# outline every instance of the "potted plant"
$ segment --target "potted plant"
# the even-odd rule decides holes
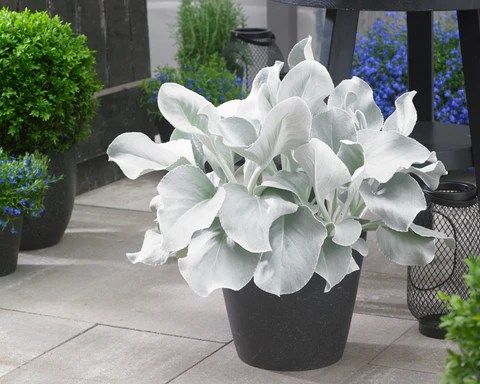
[[[27,154],[17,158],[9,157],[0,147],[0,277],[13,273],[16,269],[21,235],[23,218],[42,216],[44,214],[43,199],[49,187],[54,181],[48,174],[48,158],[42,155],[33,155]]]
[[[327,69],[313,59],[310,37],[298,43],[288,57],[290,71],[281,82],[279,77],[283,62],[261,70],[254,81],[250,95],[246,99],[227,102],[217,108],[201,96],[177,84],[164,84],[159,92],[158,104],[162,115],[175,127],[174,140],[158,145],[139,133],[127,133],[115,138],[108,150],[109,157],[132,179],[154,170],[167,170],[151,206],[157,217],[157,228],[147,232],[141,252],[127,255],[132,262],[159,265],[176,256],[181,274],[196,293],[203,297],[218,289],[223,289],[235,344],[240,358],[253,366],[277,370],[301,370],[323,367],[340,359],[345,346],[354,305],[362,259],[368,252],[362,233],[375,230],[380,250],[391,260],[402,265],[423,265],[433,261],[435,240],[445,241],[452,247],[452,240],[437,232],[413,224],[416,215],[427,207],[424,195],[413,174],[434,190],[446,170],[433,153],[409,136],[416,122],[416,112],[412,101],[414,91],[397,99],[397,110],[385,121],[373,98],[372,89],[359,78],[346,79],[335,89]],[[204,172],[206,162],[213,172]]]
[[[98,105],[94,93],[102,88],[96,77],[94,52],[87,47],[85,35],[76,36],[69,24],[64,23],[57,17],[50,18],[46,12],[12,12],[5,9],[0,9],[0,71],[2,78],[0,85],[0,143],[5,150],[16,155],[40,151],[50,158],[50,173],[64,177],[49,190],[45,200],[46,214],[41,218],[25,218],[21,245],[22,249],[34,249],[54,245],[60,240],[68,224],[72,212],[76,181],[76,160],[74,150],[74,144],[90,135],[90,124]]]
[[[450,296],[442,292],[440,296],[448,305],[451,312],[443,317],[441,325],[447,332],[447,338],[458,345],[457,351],[449,350],[446,369],[442,378],[441,383],[446,384],[474,384],[480,382],[480,257],[476,256],[472,256],[467,262],[468,268],[468,273],[465,277],[465,281],[469,289],[469,296],[466,300],[457,295]]]
[[[142,103],[153,116],[158,128],[163,143],[168,141],[173,131],[171,124],[162,117],[157,104],[158,92],[162,84],[172,82],[180,84],[193,91],[203,96],[214,105],[219,105],[227,101],[242,98],[242,81],[230,67],[226,59],[231,60],[231,54],[229,44],[231,31],[245,25],[246,18],[242,8],[231,0],[182,0],[178,13],[174,34],[179,48],[176,56],[178,68],[167,66],[161,66],[156,69],[154,78],[144,81],[142,85],[143,91]]]

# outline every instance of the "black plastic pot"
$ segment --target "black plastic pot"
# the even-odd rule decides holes
[[[5,276],[11,274],[16,271],[18,260],[18,255],[19,251],[21,234],[22,230],[22,218],[14,220],[13,225],[15,230],[13,234],[10,226],[9,226],[3,230],[0,230],[0,276]]]
[[[62,154],[51,156],[50,169],[50,173],[55,176],[62,176],[62,179],[52,185],[48,191],[45,200],[45,216],[37,218],[25,218],[24,220],[20,250],[31,250],[49,247],[57,244],[61,240],[68,225],[72,214],[76,189],[76,158],[74,149],[71,149]]]
[[[328,293],[324,293],[326,281],[316,274],[303,289],[296,293],[279,297],[262,291],[252,281],[245,287],[237,292],[227,289],[223,290],[228,315],[236,349],[241,360],[249,365],[264,369],[280,371],[301,371],[321,368],[334,364],[342,358],[346,344],[355,303],[360,273],[359,271],[346,276],[344,280]],[[363,259],[359,254],[353,253],[357,264],[361,267]]]

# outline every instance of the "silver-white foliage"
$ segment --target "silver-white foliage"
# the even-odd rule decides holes
[[[438,186],[440,176],[446,174],[445,168],[432,152],[409,136],[416,124],[416,111],[413,103],[414,91],[403,95],[396,101],[396,111],[385,121],[373,98],[373,91],[364,81],[356,77],[344,81],[335,89],[327,69],[313,59],[310,37],[298,43],[288,57],[290,70],[282,82],[279,77],[283,62],[259,71],[247,99],[231,101],[216,107],[200,96],[177,84],[164,84],[160,90],[158,102],[162,115],[176,128],[170,143],[156,144],[140,133],[124,134],[115,139],[108,151],[111,160],[117,163],[128,177],[134,178],[154,170],[170,171],[158,185],[158,196],[152,200],[152,209],[156,214],[157,230],[147,232],[141,252],[127,255],[132,262],[159,265],[171,257],[179,258],[180,271],[194,291],[203,297],[220,288],[240,289],[253,279],[259,288],[276,295],[289,294],[302,289],[315,272],[326,280],[326,290],[330,290],[348,274],[359,269],[352,255],[353,250],[366,257],[369,249],[361,233],[376,229],[379,246],[387,258],[402,265],[424,265],[433,259],[436,241],[445,241],[452,247],[452,242],[440,233],[413,224],[413,218],[426,207],[422,191],[412,173],[432,189]],[[234,161],[242,158],[245,164],[236,167]],[[207,162],[214,171],[205,174]]]

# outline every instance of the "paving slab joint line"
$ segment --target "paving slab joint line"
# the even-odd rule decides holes
[[[189,336],[185,336],[181,335],[154,331],[135,328],[130,327],[113,325],[109,324],[101,323],[97,323],[97,325],[113,328],[120,329],[128,330],[146,333],[172,337],[185,339],[198,341],[207,342],[218,344],[224,346],[232,341],[232,340],[225,342],[213,340],[198,338]]]
[[[93,325],[69,338],[63,341],[57,345],[47,350],[27,361],[10,371],[5,373],[4,375],[0,375],[0,378],[6,376],[15,371],[36,360],[41,357],[58,348],[86,333],[94,328],[98,326],[98,324],[93,324]]]
[[[98,323],[91,321],[79,320],[74,318],[64,317],[56,315],[46,314],[28,311],[10,308],[8,308],[0,307],[0,311],[7,311],[25,314],[39,316],[53,318],[63,320],[73,321],[75,322],[89,324],[94,325],[98,325]]]
[[[181,372],[171,379],[164,383],[165,384],[169,384],[171,383],[178,378],[200,364],[201,363],[221,350],[233,342],[233,340],[231,341],[222,345],[217,349],[203,358],[198,361],[190,367]]]
[[[78,207],[84,207],[96,209],[102,209],[113,210],[129,212],[143,213],[147,214],[151,214],[151,211],[147,210],[143,210],[124,208],[107,206],[99,205],[95,205],[80,203],[75,203],[74,205]]]
[[[442,373],[444,371],[435,372],[422,370],[416,369],[409,369],[397,367],[394,367],[386,365],[376,363],[374,364],[370,364],[368,365],[385,368],[394,369],[412,372],[418,373],[429,374],[437,375]]]
[[[365,367],[369,365],[374,366],[380,366],[386,368],[393,368],[391,367],[383,366],[375,364],[371,364],[372,361],[376,359],[376,358],[404,335],[413,327],[416,325],[413,325],[410,327],[402,333],[389,344],[387,345],[383,348],[378,351],[373,357],[360,367],[358,369]],[[342,384],[345,384],[351,382],[351,378],[352,379],[356,376],[358,372],[356,372],[351,375],[347,377],[345,381],[342,381]],[[417,372],[424,373],[426,372],[414,371]],[[410,370],[407,370],[403,369],[403,370],[408,371]],[[432,372],[428,372],[426,373],[430,373]]]

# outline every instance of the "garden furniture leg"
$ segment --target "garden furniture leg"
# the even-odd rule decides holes
[[[480,186],[480,10],[457,11],[461,47],[465,81],[465,89],[469,116],[471,140],[474,165],[476,170],[476,177],[477,185]]]
[[[328,68],[335,86],[343,80],[351,77],[356,37],[359,15],[359,11],[345,11],[341,10],[327,9],[326,11],[324,33],[322,39],[320,58],[320,62]]]

